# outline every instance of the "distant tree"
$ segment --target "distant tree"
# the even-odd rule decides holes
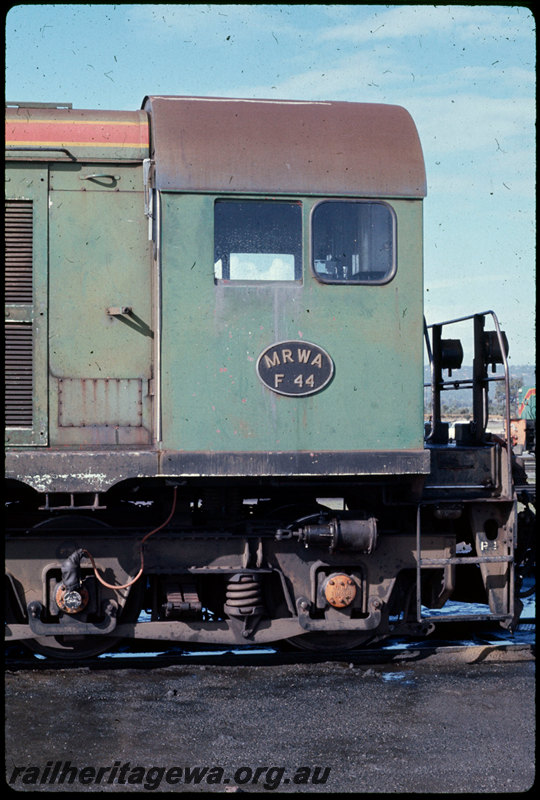
[[[519,397],[519,391],[523,386],[523,380],[520,376],[515,378],[510,378],[509,388],[510,402],[510,416],[514,418],[518,416]],[[491,406],[491,414],[503,414],[505,406],[505,386],[503,381],[496,383]]]

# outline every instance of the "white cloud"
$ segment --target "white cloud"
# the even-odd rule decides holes
[[[360,21],[332,27],[323,32],[320,38],[324,40],[337,40],[362,42],[378,40],[399,39],[406,37],[449,33],[455,38],[466,39],[472,37],[507,37],[510,33],[515,36],[528,35],[534,25],[534,20],[530,11],[514,7],[500,8],[485,6],[448,6],[406,5],[389,9],[385,11],[376,11],[369,17]]]
[[[510,99],[502,97],[490,97],[480,92],[476,94],[464,93],[426,97],[414,97],[408,105],[414,117],[424,145],[424,149],[433,150],[439,154],[454,151],[465,152],[478,149],[503,152],[505,148],[505,143],[514,137],[519,137],[528,134],[532,143],[534,134],[535,106],[533,97],[518,97]]]
[[[130,19],[137,24],[140,35],[152,40],[173,39],[197,45],[201,49],[217,46],[224,47],[242,43],[252,42],[262,35],[265,39],[273,34],[276,39],[296,29],[289,23],[285,7],[261,4],[138,4],[133,6],[128,6]]]

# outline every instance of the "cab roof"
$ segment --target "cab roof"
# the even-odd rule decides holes
[[[151,155],[155,162],[155,187],[164,191],[209,192],[219,191],[253,193],[348,195],[373,197],[420,198],[426,196],[426,181],[423,155],[416,127],[409,113],[401,106],[380,104],[339,102],[258,100],[155,95],[146,97],[142,107],[149,114]]]

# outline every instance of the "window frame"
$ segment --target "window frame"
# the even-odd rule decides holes
[[[326,285],[348,286],[352,285],[373,286],[379,286],[388,284],[394,279],[398,269],[397,248],[397,236],[398,232],[396,211],[388,201],[378,198],[355,198],[334,197],[330,198],[321,198],[311,208],[309,219],[309,266],[311,273],[319,283]],[[315,232],[314,217],[318,208],[323,205],[332,203],[374,205],[383,205],[389,210],[392,224],[392,260],[390,272],[383,279],[353,280],[341,280],[322,276],[315,268],[315,253],[314,240]]]
[[[303,285],[305,252],[304,220],[305,206],[303,198],[286,196],[281,197],[271,196],[220,196],[213,197],[212,212],[214,262],[214,284],[224,286],[296,286]],[[297,206],[300,211],[299,252],[300,256],[299,273],[300,277],[295,277],[291,279],[282,278],[278,279],[234,278],[217,278],[215,271],[216,262],[215,258],[216,238],[216,204],[221,203],[252,203]],[[295,267],[295,275],[297,271]]]

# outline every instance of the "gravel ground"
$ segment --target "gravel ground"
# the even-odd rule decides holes
[[[6,675],[6,756],[8,785],[19,791],[56,791],[221,792],[238,790],[256,792],[506,793],[527,791],[534,781],[535,707],[534,661],[490,663],[443,662],[430,659],[387,665],[351,665],[347,661],[263,666],[181,665],[163,668],[94,670],[87,668],[11,672]]]

